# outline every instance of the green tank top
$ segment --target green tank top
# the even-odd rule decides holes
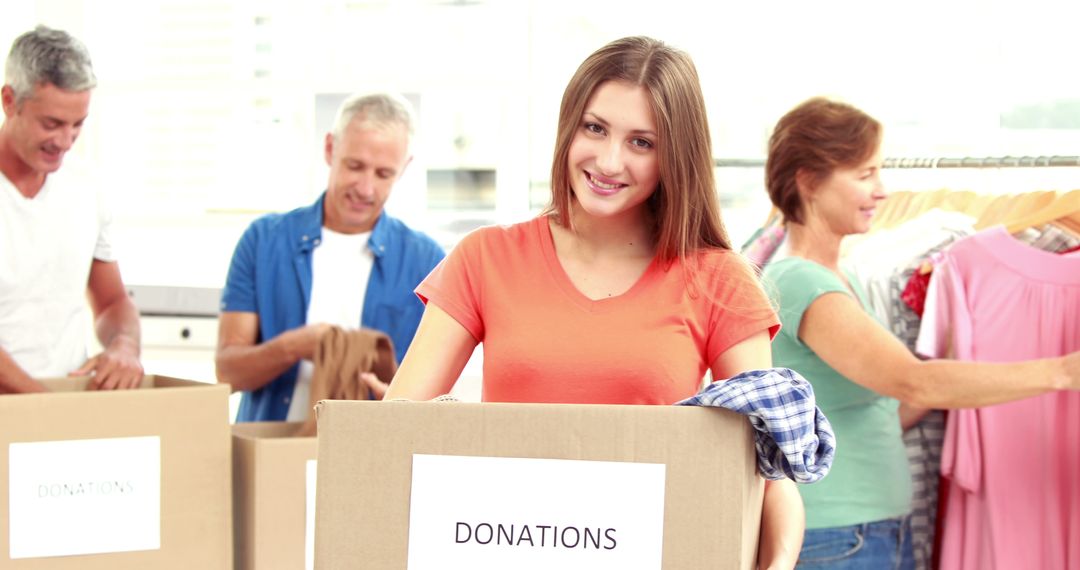
[[[796,370],[812,384],[818,406],[828,418],[836,434],[837,446],[833,465],[829,474],[817,483],[798,486],[805,505],[807,529],[846,526],[901,516],[911,511],[912,483],[899,421],[897,400],[878,394],[851,381],[832,368],[797,337],[803,315],[812,302],[823,294],[837,292],[851,296],[851,292],[839,278],[824,266],[802,258],[790,257],[765,266],[763,284],[778,306],[782,329],[772,343],[773,365]],[[861,306],[870,313],[865,293],[853,275],[847,273],[849,283],[856,293]]]

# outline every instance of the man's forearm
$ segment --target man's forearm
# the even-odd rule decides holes
[[[141,351],[141,331],[138,311],[134,303],[125,297],[109,306],[98,315],[95,322],[95,331],[99,341],[107,349],[115,344],[131,350],[137,357]]]
[[[218,348],[215,359],[218,381],[230,384],[234,391],[249,391],[261,388],[293,366],[301,359],[290,341],[289,331],[264,343],[253,345],[235,345]]]
[[[41,392],[48,391],[41,383],[34,380],[23,370],[18,365],[6,350],[0,348],[0,393],[18,393]]]

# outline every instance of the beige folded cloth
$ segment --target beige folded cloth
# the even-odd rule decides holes
[[[313,359],[314,369],[310,389],[310,402],[312,406],[320,400],[372,400],[371,391],[360,377],[360,372],[372,372],[383,382],[390,382],[396,372],[397,364],[392,340],[384,333],[373,329],[347,330],[338,327],[332,327],[322,334]],[[316,416],[309,410],[308,418],[297,432],[297,436],[311,436],[316,434]]]

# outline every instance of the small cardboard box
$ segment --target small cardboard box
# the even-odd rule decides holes
[[[415,402],[363,402],[325,401],[318,403],[318,465],[315,564],[317,569],[548,568],[750,569],[755,565],[764,481],[757,473],[752,430],[746,418],[728,411],[688,407]]]
[[[140,389],[117,391],[86,391],[87,378],[42,379],[52,393],[0,395],[0,517],[0,567],[19,569],[226,569],[232,565],[230,453],[228,387],[158,376],[146,376]]]
[[[236,424],[232,427],[233,447],[234,549],[236,570],[268,570],[279,569],[298,570],[304,568],[307,559],[308,511],[308,462],[314,462],[317,454],[317,441],[315,437],[294,437],[302,422],[254,422]]]

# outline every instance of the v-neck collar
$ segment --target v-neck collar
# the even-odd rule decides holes
[[[576,305],[585,310],[592,312],[603,312],[615,310],[641,295],[656,278],[659,271],[657,256],[655,255],[635,282],[628,290],[618,295],[594,300],[589,298],[576,287],[566,272],[558,258],[548,216],[544,215],[536,219],[535,227],[539,234],[539,238],[549,275],[563,293]]]

